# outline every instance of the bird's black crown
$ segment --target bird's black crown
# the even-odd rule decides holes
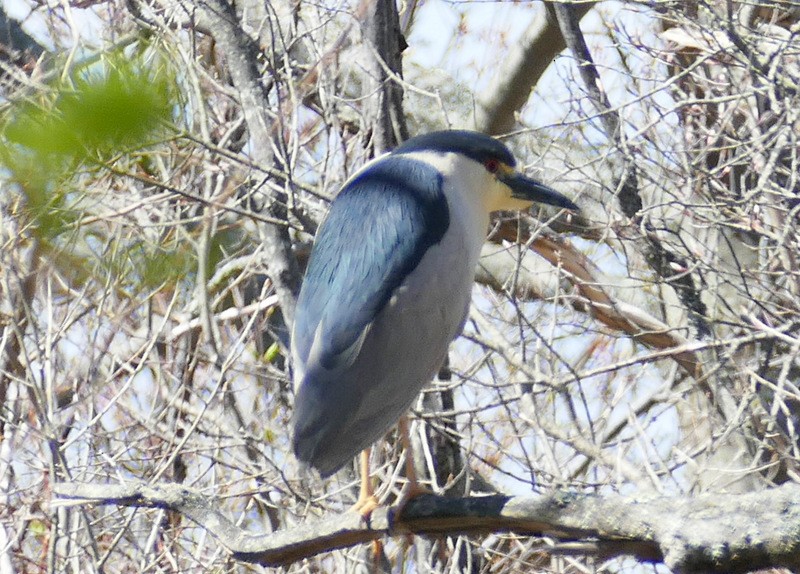
[[[488,160],[497,160],[514,168],[516,161],[509,149],[502,143],[493,137],[477,132],[465,130],[445,130],[432,132],[411,138],[396,148],[392,153],[399,154],[423,151],[439,152],[443,153],[450,152],[462,154],[484,165]]]

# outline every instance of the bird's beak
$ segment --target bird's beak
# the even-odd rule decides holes
[[[525,176],[515,171],[510,171],[498,178],[512,190],[511,196],[516,199],[555,206],[578,212],[579,208],[575,203],[553,189],[531,178]]]

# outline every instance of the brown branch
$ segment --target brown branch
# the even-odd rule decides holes
[[[490,240],[494,242],[529,242],[531,249],[554,266],[561,269],[565,277],[576,289],[580,296],[572,299],[571,304],[576,310],[587,313],[611,329],[627,334],[646,346],[656,349],[676,349],[676,353],[671,356],[688,374],[699,381],[704,375],[700,360],[694,352],[687,348],[689,341],[672,328],[643,310],[630,304],[615,300],[602,286],[593,262],[577,249],[566,239],[558,235],[542,231],[532,240],[529,235],[520,238],[517,225],[512,221],[506,221],[499,225]]]
[[[562,493],[520,497],[497,496],[452,498],[424,495],[412,500],[396,518],[394,508],[378,508],[367,522],[356,513],[328,516],[277,533],[253,534],[234,525],[210,500],[183,486],[168,483],[152,487],[140,482],[121,485],[62,483],[53,487],[60,504],[92,504],[163,508],[183,514],[211,533],[237,560],[271,566],[284,565],[331,550],[352,546],[395,534],[437,535],[458,533],[476,535],[494,532],[509,532],[529,536],[546,536],[564,542],[592,542],[581,547],[602,558],[631,554],[643,561],[665,562],[674,572],[746,572],[765,567],[800,568],[800,486],[790,484],[771,490],[740,495],[711,493],[691,497],[682,495],[641,498],[617,495]],[[553,553],[575,547],[554,545]]]

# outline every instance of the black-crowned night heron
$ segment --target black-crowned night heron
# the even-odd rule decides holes
[[[576,204],[552,189],[515,171],[515,158],[506,146],[490,136],[468,131],[440,131],[412,138],[390,153],[369,163],[346,183],[330,207],[330,212],[318,232],[297,304],[292,339],[294,378],[296,387],[293,446],[297,459],[317,469],[324,478],[334,473],[387,432],[410,407],[422,388],[431,381],[444,361],[450,342],[461,332],[467,316],[476,266],[486,235],[491,211],[527,209],[534,201],[577,211]]]

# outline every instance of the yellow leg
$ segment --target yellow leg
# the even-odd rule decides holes
[[[408,419],[406,415],[403,415],[398,422],[398,427],[400,434],[401,443],[405,451],[406,461],[405,460],[407,483],[400,496],[396,505],[396,515],[400,516],[407,503],[418,496],[426,494],[433,494],[430,490],[419,484],[414,463],[413,451],[410,436]]]
[[[359,497],[355,504],[350,510],[360,513],[365,521],[380,504],[374,494],[374,490],[372,484],[369,474],[369,466],[370,448],[363,450],[360,456],[360,470],[361,480]]]

